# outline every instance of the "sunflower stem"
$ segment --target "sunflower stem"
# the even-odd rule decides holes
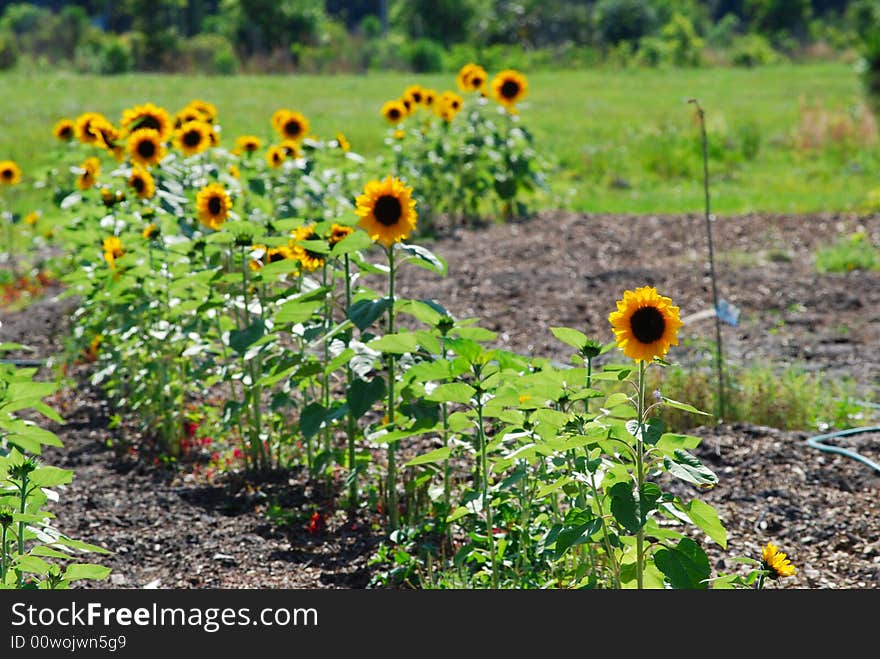
[[[638,403],[638,430],[636,440],[637,491],[641,506],[641,495],[644,483],[643,440],[645,430],[644,405],[645,394],[646,364],[645,360],[639,360]],[[644,523],[639,528],[636,535],[636,566],[637,588],[640,590],[644,588],[644,581],[643,577],[644,563],[643,549],[645,534]]]
[[[389,524],[392,531],[397,529],[399,517],[397,507],[396,474],[396,445],[393,441],[388,444],[387,456],[388,462],[387,485],[387,495]],[[396,272],[394,254],[396,244],[392,243],[387,249],[389,265],[389,294],[390,302],[388,310],[388,333],[393,334],[395,330],[394,324],[395,318],[395,276]],[[389,431],[393,433],[395,424],[395,356],[390,352],[387,356],[388,362],[388,415]]]
[[[357,508],[358,500],[358,492],[356,458],[356,436],[357,420],[349,410],[347,417],[348,464],[350,470],[349,507],[353,513]],[[345,253],[344,258],[345,292],[345,312],[347,315],[351,304],[351,284],[349,255]],[[349,359],[346,363],[346,377],[347,389],[350,389],[353,381],[353,373]]]
[[[718,314],[718,298],[712,232],[712,221],[710,209],[710,186],[708,162],[708,142],[704,110],[695,98],[689,101],[695,105],[700,125],[702,150],[705,216],[713,305],[715,312],[716,356],[716,365],[718,384],[718,418],[723,420],[725,413],[725,387],[723,351],[721,328],[721,321]]]

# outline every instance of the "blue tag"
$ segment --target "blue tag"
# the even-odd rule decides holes
[[[737,326],[740,315],[740,311],[737,307],[723,299],[719,299],[716,312],[719,319],[723,322],[735,327]]]

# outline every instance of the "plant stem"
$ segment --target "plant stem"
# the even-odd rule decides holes
[[[351,474],[351,479],[349,493],[349,507],[352,512],[356,510],[358,501],[358,492],[355,442],[356,438],[357,420],[350,411],[347,416],[348,463]],[[351,304],[350,258],[347,252],[344,257],[345,293],[345,313],[347,314]],[[346,377],[347,389],[350,389],[353,379],[353,373],[349,359],[346,363]]]
[[[397,530],[399,517],[397,507],[396,474],[396,442],[389,442],[387,454],[388,462],[387,485],[387,496],[390,530]],[[394,308],[395,302],[395,274],[394,243],[387,250],[389,265],[389,293],[390,303],[388,311],[388,333],[393,334],[395,330],[394,326],[395,314]],[[395,418],[395,358],[393,354],[388,354],[388,415],[390,432],[394,432]]]
[[[494,532],[492,511],[488,495],[488,466],[486,440],[483,423],[482,389],[478,387],[476,392],[478,421],[477,427],[481,458],[481,475],[482,505],[486,518],[486,527],[490,557],[492,564],[492,587],[498,589],[498,578],[497,563],[494,545]]]
[[[24,515],[26,511],[27,494],[28,486],[28,475],[25,471],[22,476],[22,481],[20,491],[20,514]],[[18,553],[19,557],[24,556],[24,538],[25,522],[20,520],[18,528]],[[17,577],[17,583],[20,588],[23,582],[23,574],[19,569]]]
[[[638,405],[638,422],[639,426],[636,441],[637,485],[637,495],[641,504],[641,497],[644,481],[644,466],[643,462],[644,454],[643,439],[645,431],[644,405],[645,399],[646,362],[639,360]],[[637,587],[640,591],[644,587],[643,578],[644,561],[643,550],[645,532],[643,524],[639,526],[636,536],[636,549],[637,553],[636,564]]]
[[[7,557],[7,527],[4,523],[2,527],[2,537],[0,537],[0,586],[6,583],[5,582],[7,570],[6,555]]]
[[[704,111],[695,98],[690,100],[696,106],[701,132],[702,151],[704,182],[705,218],[709,259],[713,308],[715,312],[716,354],[716,366],[718,382],[718,418],[723,419],[725,415],[725,396],[723,350],[721,328],[721,321],[718,315],[718,298],[714,257],[714,249],[712,235],[712,221],[710,209],[710,198],[708,156],[708,143]]]

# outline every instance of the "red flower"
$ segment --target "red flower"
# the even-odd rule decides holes
[[[309,534],[313,535],[320,532],[324,529],[325,521],[323,516],[319,512],[315,512],[311,517],[306,529]]]

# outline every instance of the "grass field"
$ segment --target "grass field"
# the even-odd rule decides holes
[[[782,211],[849,210],[860,208],[870,190],[880,186],[880,160],[874,134],[832,138],[815,150],[792,146],[803,125],[809,133],[833,125],[862,101],[859,80],[850,64],[822,64],[754,69],[647,70],[548,72],[529,75],[529,97],[522,109],[523,121],[535,134],[538,147],[554,164],[550,177],[552,193],[540,201],[540,205],[596,212],[699,212],[702,207],[698,134],[689,98],[697,97],[706,111],[713,151],[713,209],[722,214],[756,210]],[[341,130],[348,136],[355,150],[370,158],[383,152],[386,126],[377,112],[382,102],[399,94],[405,86],[415,81],[438,89],[455,88],[453,75],[372,74],[367,76],[314,77],[310,76],[207,77],[134,75],[114,77],[11,73],[0,76],[0,159],[14,158],[27,170],[48,164],[44,155],[54,120],[89,110],[101,111],[116,121],[124,107],[151,100],[174,111],[195,97],[217,104],[224,134],[234,136],[245,132],[270,136],[269,116],[281,105],[302,111],[310,118],[315,135],[330,137]],[[801,104],[820,103],[829,113],[803,121]]]

